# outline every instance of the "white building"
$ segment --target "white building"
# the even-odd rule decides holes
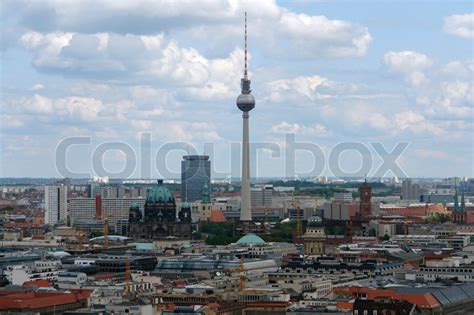
[[[337,201],[348,202],[352,202],[353,200],[352,194],[353,193],[345,191],[347,192],[336,192],[335,191],[333,200]]]
[[[17,265],[7,266],[4,271],[4,275],[11,284],[16,285],[21,285],[25,282],[32,280],[37,280],[42,279],[50,281],[57,281],[59,272],[62,266],[61,261],[57,260],[39,260],[41,261],[36,261],[31,265]]]
[[[251,188],[251,206],[252,208],[265,206],[271,206],[273,203],[272,196],[273,198],[273,185],[260,185]]]
[[[70,217],[72,224],[76,221],[92,219],[96,217],[96,213],[99,212],[101,216],[104,220],[106,212],[109,227],[112,231],[117,232],[117,226],[123,224],[123,221],[128,222],[129,214],[129,210],[132,203],[137,203],[142,213],[144,212],[144,207],[146,199],[138,197],[140,198],[102,198],[98,205],[95,198],[74,198],[69,200],[69,209]],[[97,206],[100,207],[99,211],[95,211]]]
[[[471,259],[458,257],[450,257],[437,260],[427,261],[425,266],[421,266],[419,271],[416,274],[416,281],[421,282],[434,282],[441,279],[448,280],[452,280],[460,282],[474,282],[474,268]]]
[[[53,225],[59,223],[67,223],[67,186],[62,185],[60,186],[45,186],[44,198],[45,202],[45,224]]]

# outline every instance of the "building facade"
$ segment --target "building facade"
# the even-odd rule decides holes
[[[56,186],[45,186],[44,194],[45,206],[45,224],[53,225],[60,223],[67,223],[67,186],[61,185]]]
[[[304,247],[304,251],[306,255],[324,255],[325,251],[325,246],[326,238],[324,228],[322,225],[317,227],[307,227],[304,236],[303,234]]]
[[[157,186],[151,192],[147,198],[144,207],[144,213],[142,215],[138,206],[133,204],[129,212],[129,237],[137,239],[161,239],[169,237],[175,237],[179,238],[190,239],[192,231],[191,224],[191,208],[187,203],[183,203],[178,215],[179,219],[177,218],[176,209],[176,204],[175,199],[171,192],[163,185],[162,181],[159,181]]]
[[[206,184],[210,188],[210,175],[211,163],[209,160],[209,156],[203,155],[189,155],[183,157],[181,164],[181,200],[187,202],[193,202],[201,199],[204,187]]]
[[[359,188],[360,201],[359,212],[359,217],[364,220],[369,219],[372,215],[372,206],[371,202],[372,194],[372,189],[368,184],[366,181]]]
[[[134,204],[138,205],[139,209],[143,214],[146,198],[103,198],[99,195],[94,198],[71,198],[68,205],[69,209],[70,221],[73,226],[79,226],[85,222],[90,222],[91,219],[103,220],[106,214],[107,217],[109,228],[114,233],[122,234],[124,221],[128,223],[130,207]]]
[[[254,208],[258,207],[271,206],[273,203],[273,185],[262,185],[260,186],[256,186],[251,188],[251,207]]]

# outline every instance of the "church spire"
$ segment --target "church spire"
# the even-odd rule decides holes
[[[454,204],[453,211],[455,212],[459,211],[459,207],[458,196],[457,188],[455,188],[454,200]]]
[[[210,196],[209,187],[206,182],[203,187],[202,200],[202,204],[210,204]]]

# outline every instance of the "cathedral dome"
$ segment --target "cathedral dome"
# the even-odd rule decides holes
[[[236,244],[245,245],[256,245],[265,244],[265,242],[262,238],[255,234],[251,233],[249,233],[240,238],[236,243]]]
[[[157,185],[159,186],[154,187],[152,191],[150,193],[147,198],[147,203],[162,203],[160,204],[167,203],[175,203],[175,200],[173,195],[169,190],[169,189],[162,185]]]

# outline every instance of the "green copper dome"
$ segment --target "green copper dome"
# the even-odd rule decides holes
[[[154,187],[152,191],[149,194],[147,198],[147,202],[150,203],[174,203],[175,201],[174,197],[170,191],[169,190],[169,189],[162,185],[157,185],[159,186]]]
[[[133,202],[131,203],[129,208],[132,209],[139,209],[139,204],[137,202]]]
[[[239,239],[236,243],[239,244],[249,244],[253,245],[260,244],[265,244],[265,242],[262,238],[255,234],[251,233],[249,233]]]
[[[190,204],[186,202],[182,202],[184,203],[181,203],[181,209],[188,208],[190,208]]]

